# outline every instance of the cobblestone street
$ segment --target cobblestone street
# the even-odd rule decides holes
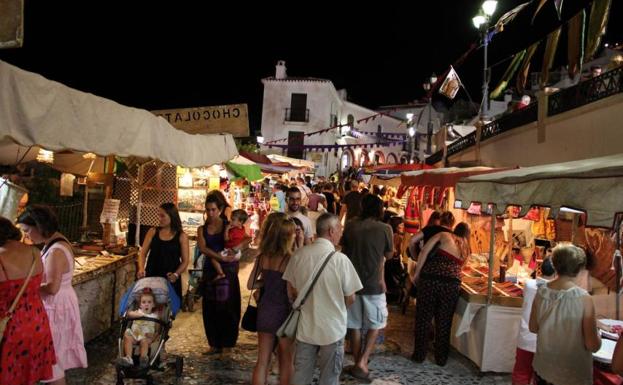
[[[374,355],[370,363],[372,383],[378,385],[417,384],[472,384],[505,385],[510,383],[510,375],[480,374],[474,364],[454,351],[445,367],[439,367],[428,361],[422,364],[416,364],[408,359],[413,346],[413,318],[414,308],[412,304],[404,317],[395,306],[390,308],[390,318],[383,345],[378,348],[378,354]],[[249,384],[252,370],[256,359],[256,335],[242,330],[237,347],[219,356],[207,356],[202,354],[209,349],[204,333],[200,308],[192,312],[181,312],[174,323],[170,339],[167,344],[167,352],[171,355],[180,355],[184,357],[184,369],[180,384]],[[117,340],[118,330],[114,330],[87,344],[90,368],[70,371],[68,377],[70,385],[115,384],[116,375],[113,363],[117,355]],[[174,369],[169,366],[163,372],[153,371],[156,384],[176,384]],[[240,270],[241,287],[245,284],[252,265],[246,264]],[[345,375],[341,383],[349,385],[359,384],[359,382]],[[278,377],[271,374],[269,384],[278,384]],[[125,384],[143,384],[141,380],[126,380]],[[243,307],[249,294],[243,287]],[[352,363],[352,357],[347,354],[346,363]]]

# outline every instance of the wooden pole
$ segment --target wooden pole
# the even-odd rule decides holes
[[[493,273],[494,265],[495,249],[494,251],[495,243],[495,228],[496,224],[495,205],[492,205],[491,216],[491,227],[489,257],[488,285],[487,296],[487,305],[491,304],[493,293]]]

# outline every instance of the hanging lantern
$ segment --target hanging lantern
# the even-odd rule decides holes
[[[37,162],[46,163],[52,164],[54,161],[54,155],[53,151],[43,150],[45,149],[39,149],[39,151],[36,157]]]

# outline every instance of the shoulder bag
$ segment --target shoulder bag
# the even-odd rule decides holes
[[[7,326],[9,321],[12,317],[15,309],[20,299],[23,294],[34,271],[36,263],[36,256],[33,249],[33,258],[31,266],[29,272],[22,285],[20,289],[7,312],[0,320],[0,341],[3,339],[5,330]]]
[[[296,336],[297,329],[300,316],[300,310],[311,292],[320,275],[333,255],[334,255],[336,251],[332,251],[325,259],[322,265],[309,285],[309,281],[305,286],[310,285],[309,286],[306,292],[303,296],[299,295],[295,301],[287,318],[277,331],[276,334],[279,337],[295,338]]]
[[[249,294],[249,298],[246,310],[243,316],[241,321],[241,325],[242,329],[252,332],[257,332],[257,315],[258,317],[257,300],[256,302],[256,306],[251,305],[250,303],[253,296],[253,290],[258,278],[261,271],[261,255],[259,255],[257,263],[257,269],[254,271],[253,280],[251,287],[251,293]]]

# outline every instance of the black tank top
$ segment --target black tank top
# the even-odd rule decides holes
[[[171,240],[166,241],[161,239],[159,235],[160,228],[156,228],[156,233],[151,241],[147,264],[146,267],[146,276],[157,276],[166,278],[166,274],[170,272],[175,272],[181,262],[180,232],[176,233]]]

